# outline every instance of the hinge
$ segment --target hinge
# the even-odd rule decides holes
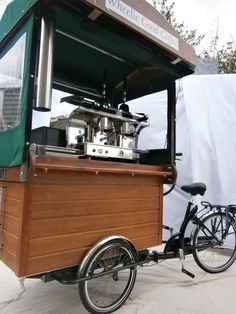
[[[27,178],[27,164],[22,164],[20,170],[20,182],[25,182]]]
[[[6,171],[5,168],[1,167],[0,168],[0,180],[5,180],[5,175]]]

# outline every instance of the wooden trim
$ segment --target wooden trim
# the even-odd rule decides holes
[[[8,181],[16,182],[20,181],[20,166],[17,166],[13,167],[8,167],[6,168],[5,181],[6,181],[10,182]]]
[[[163,176],[165,177],[174,175],[173,174],[170,168],[169,170],[160,166],[154,166],[138,164],[126,163],[116,162],[91,160],[70,158],[61,156],[33,156],[31,153],[31,164],[34,169],[42,169],[46,172],[50,170],[56,170],[79,171],[92,172],[96,174],[101,173],[121,173],[133,175]]]
[[[4,168],[5,172],[5,175],[3,180],[0,181],[2,182],[22,182],[26,181],[27,172],[27,168],[28,168],[26,164],[20,164],[22,165],[12,167],[8,167]]]
[[[4,209],[5,193],[5,188],[1,187],[0,188],[0,259],[1,257],[2,250],[3,236],[3,221]]]
[[[160,195],[159,200],[159,204],[161,211],[160,209],[158,213],[159,215],[158,219],[159,218],[158,235],[158,243],[160,243],[161,244],[163,240],[162,241],[163,237],[163,226],[162,228],[163,224],[163,182],[164,184],[163,180],[161,180],[159,188],[159,195]]]
[[[19,244],[17,254],[18,258],[17,269],[17,274],[18,276],[22,276],[26,274],[27,263],[29,246],[30,239],[31,221],[31,201],[32,197],[33,181],[33,177],[30,167],[29,169],[29,173],[27,182],[24,186],[24,194],[22,197],[22,203],[21,222],[18,242]]]

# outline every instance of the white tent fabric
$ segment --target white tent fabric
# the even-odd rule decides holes
[[[187,120],[189,131],[192,172],[193,180],[196,181],[202,180],[207,184],[208,188],[207,196],[209,201],[221,203],[231,203],[236,202],[236,195],[235,191],[236,181],[236,138],[235,134],[236,120],[236,75],[212,75],[210,76],[191,76],[187,79],[183,79],[183,88]]]
[[[192,75],[177,82],[177,152],[183,152],[182,161],[177,161],[178,177],[175,191],[165,198],[164,207],[164,223],[178,228],[181,222],[184,212],[184,207],[187,200],[185,193],[180,190],[181,185],[196,182],[204,182],[207,186],[207,190],[204,196],[195,200],[199,203],[203,199],[215,204],[236,204],[236,114],[236,75]]]

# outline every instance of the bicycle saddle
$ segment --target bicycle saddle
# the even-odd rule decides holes
[[[201,195],[203,196],[205,193],[206,189],[207,189],[205,184],[203,183],[195,183],[188,185],[184,185],[180,188],[184,191],[191,194],[192,196]]]

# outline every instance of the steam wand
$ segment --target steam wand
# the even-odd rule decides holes
[[[103,76],[102,91],[102,107],[106,108],[107,106],[108,108],[107,95],[107,72],[105,69],[103,72]]]
[[[125,78],[123,82],[123,102],[120,106],[119,109],[125,112],[129,113],[129,107],[126,103],[127,97],[127,79]]]

